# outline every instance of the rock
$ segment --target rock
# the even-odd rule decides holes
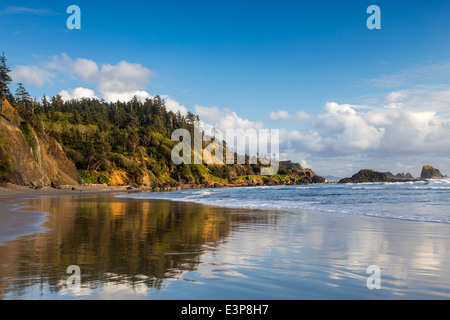
[[[345,178],[340,180],[339,183],[354,183],[375,182],[392,182],[396,180],[389,179],[385,174],[381,172],[377,172],[373,170],[366,169],[362,169],[364,170],[361,170],[350,178]]]
[[[314,176],[312,179],[312,183],[325,183],[326,181],[326,179],[322,177],[318,176]]]
[[[394,175],[390,172],[383,172],[389,180],[390,179],[402,181],[406,181],[417,180],[409,173],[399,173],[395,175]]]
[[[444,177],[439,170],[434,168],[431,166],[425,165],[422,170],[420,179],[422,180],[433,179],[440,179],[444,178]]]
[[[293,161],[287,160],[285,161],[280,161],[279,163],[280,167],[283,166],[287,168],[301,170],[303,170],[303,168],[300,164],[296,163],[291,162]]]

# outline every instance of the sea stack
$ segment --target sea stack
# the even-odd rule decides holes
[[[439,170],[434,168],[431,166],[425,165],[422,170],[420,179],[422,180],[433,179],[440,179],[444,178],[444,177]]]
[[[376,182],[391,182],[391,179],[388,179],[384,173],[373,171],[375,170],[366,169],[362,169],[364,170],[361,170],[350,178],[345,178],[340,180],[339,183],[357,183]]]

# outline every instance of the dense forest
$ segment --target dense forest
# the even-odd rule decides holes
[[[0,87],[2,98],[6,98],[18,112],[22,120],[19,128],[25,135],[31,131],[54,137],[62,147],[67,157],[73,162],[80,173],[84,184],[100,184],[148,186],[158,187],[167,185],[200,184],[212,185],[237,184],[292,184],[322,182],[311,170],[302,168],[289,162],[281,163],[278,173],[270,177],[259,176],[261,164],[248,164],[248,156],[245,164],[222,165],[208,164],[175,165],[171,160],[171,149],[178,143],[171,140],[171,135],[174,130],[181,128],[187,129],[193,135],[195,128],[199,127],[199,117],[190,112],[185,115],[167,110],[163,99],[158,96],[142,101],[135,97],[131,101],[110,103],[102,100],[84,99],[65,101],[58,94],[50,98],[45,96],[39,101],[31,97],[22,83],[18,83],[14,95],[9,88],[11,80],[8,76],[9,69],[3,54],[0,64]]]

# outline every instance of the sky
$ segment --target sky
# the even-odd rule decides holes
[[[382,171],[410,172],[417,177],[423,165],[432,165],[450,175],[450,1],[364,1],[252,1],[248,0],[208,1],[119,1],[0,1],[0,50],[5,52],[13,81],[12,92],[20,81],[34,97],[60,95],[65,99],[88,97],[113,101],[130,99],[134,95],[144,98],[159,95],[164,97],[168,110],[197,113],[207,126],[223,130],[235,128],[280,129],[280,159],[289,159],[311,168],[318,174],[344,177],[366,168]],[[67,20],[73,15],[66,10],[71,4],[80,7],[81,29],[68,29]],[[366,11],[371,4],[380,7],[381,29],[369,29],[366,22],[373,14]]]

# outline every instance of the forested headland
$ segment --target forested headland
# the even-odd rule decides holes
[[[142,101],[136,97],[127,102],[110,102],[94,99],[81,99],[64,101],[59,94],[50,98],[45,96],[38,101],[31,97],[22,83],[18,83],[14,92],[10,89],[12,80],[7,77],[9,71],[4,54],[0,64],[0,85],[2,105],[1,115],[4,121],[13,121],[4,109],[6,103],[16,110],[16,124],[35,156],[36,146],[32,137],[52,137],[58,142],[67,158],[74,164],[84,184],[98,184],[144,186],[158,188],[188,185],[218,186],[231,185],[301,184],[323,182],[322,178],[318,177],[310,170],[289,162],[281,162],[278,173],[271,176],[260,176],[261,164],[250,164],[247,156],[245,164],[220,165],[216,164],[185,164],[175,165],[171,160],[171,150],[179,142],[171,141],[171,135],[174,130],[182,128],[194,134],[195,128],[199,126],[199,117],[190,112],[185,115],[167,110],[164,100],[158,96]],[[0,131],[0,181],[7,182],[16,169],[8,152],[14,152],[7,148],[9,137]],[[60,183],[51,178],[53,186]]]

